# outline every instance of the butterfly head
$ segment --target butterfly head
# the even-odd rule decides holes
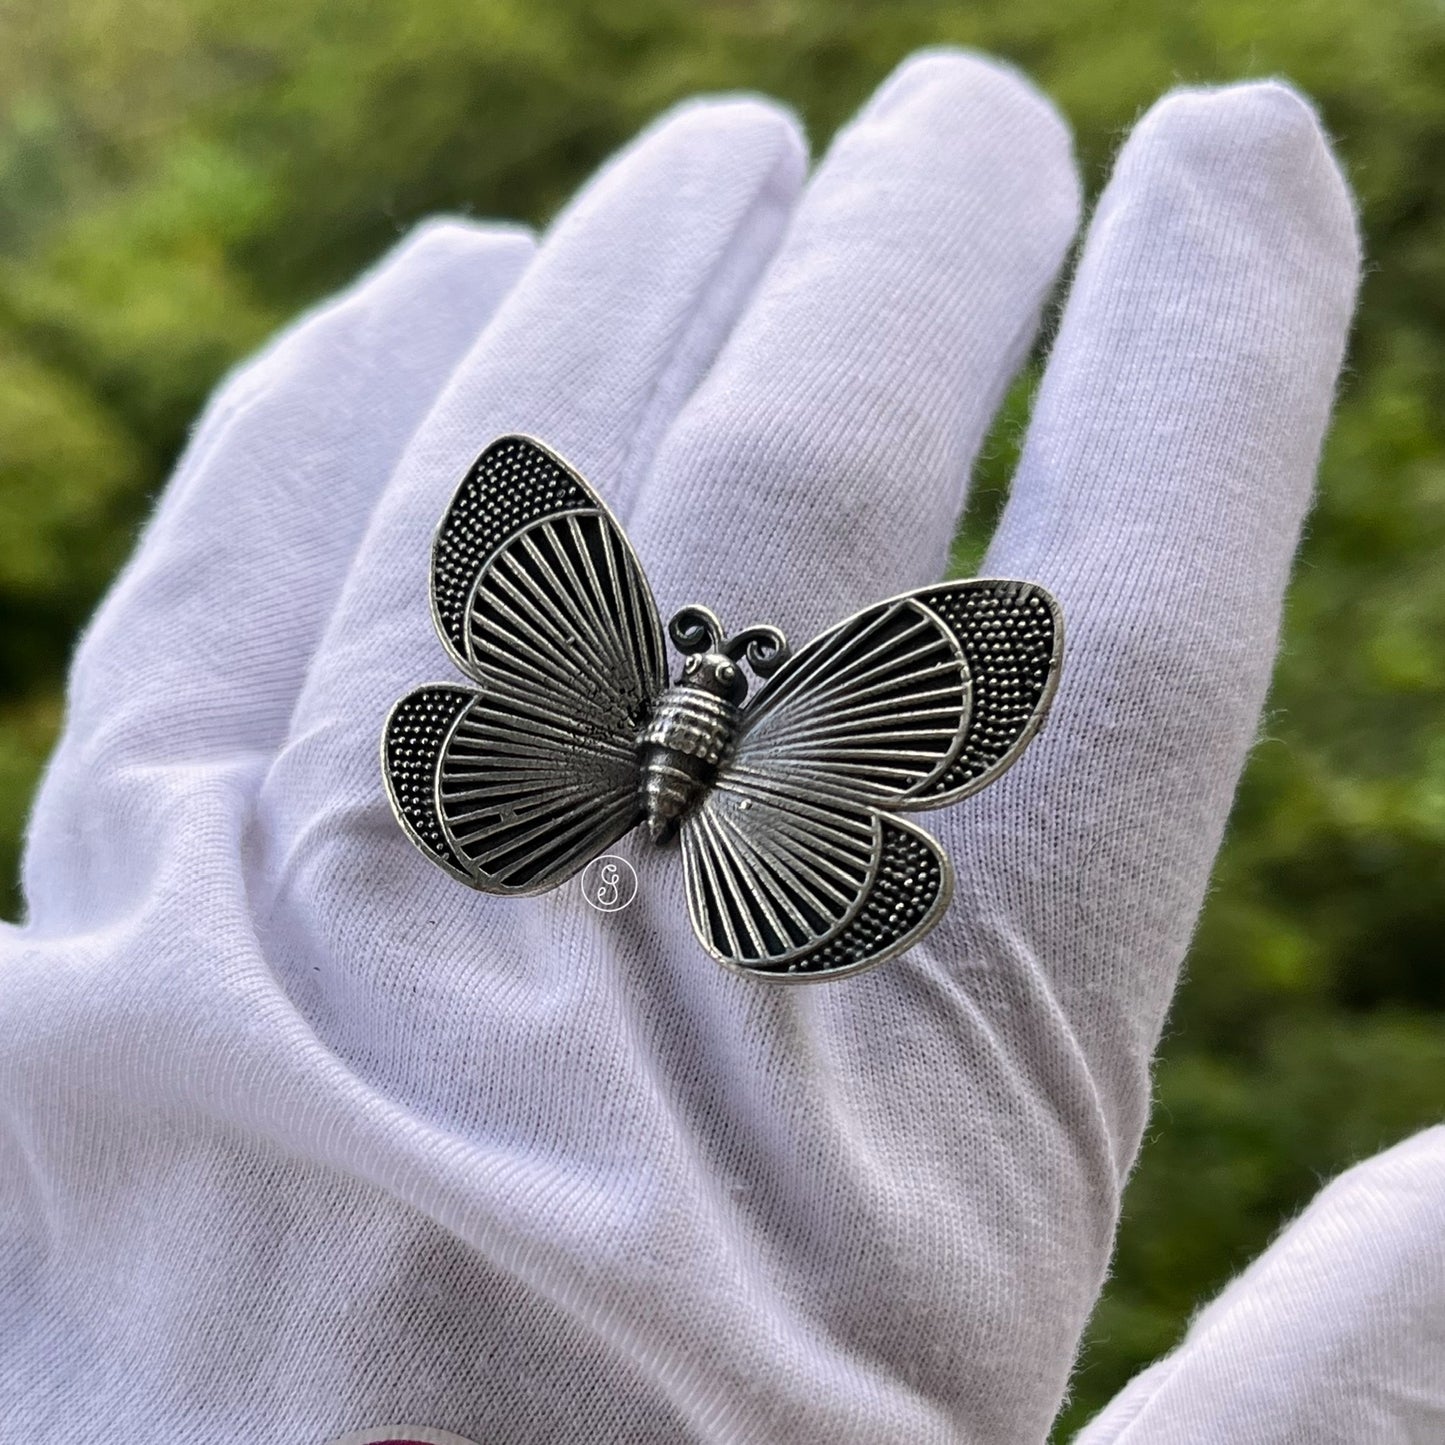
[[[699,688],[735,705],[740,705],[747,693],[748,684],[741,667],[725,654],[716,650],[686,657],[678,682]]]
[[[686,658],[678,682],[702,689],[736,706],[746,698],[748,682],[742,666],[744,658],[752,672],[761,679],[770,676],[789,658],[789,647],[782,632],[771,626],[752,626],[729,638],[717,616],[706,607],[695,605],[678,610],[669,623],[669,636]]]

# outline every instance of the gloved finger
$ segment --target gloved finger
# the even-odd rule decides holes
[[[445,379],[532,255],[534,242],[521,230],[448,221],[425,224],[350,290],[292,328],[228,385],[204,419],[140,546],[79,646],[70,693],[70,734],[79,735],[93,706],[106,741],[92,735],[90,745],[119,747],[119,761],[194,759],[236,749],[255,750],[278,744],[307,659],[389,468]]]
[[[380,501],[298,703],[291,738],[266,783],[281,848],[295,832],[356,808],[368,819],[384,816],[376,758],[386,711],[401,694],[433,677],[454,675],[434,632],[428,601],[429,541],[449,498],[480,448],[502,433],[522,431],[539,436],[582,469],[625,515],[631,487],[647,466],[659,435],[710,360],[787,222],[806,164],[805,146],[790,115],[759,100],[690,104],[675,112],[612,162],[556,223],[524,280],[467,357],[415,438]]]
[[[998,980],[1015,1002],[1070,1019],[1076,1049],[1047,1067],[1082,1069],[1079,1095],[1097,1096],[1122,1174],[1139,1139],[1147,1103],[1147,1070],[1270,678],[1282,598],[1327,423],[1353,305],[1360,255],[1349,194],[1311,109],[1288,87],[1267,83],[1167,96],[1135,129],[1098,208],[1041,389],[1012,494],[984,570],[1044,582],[1061,600],[1068,632],[1061,683],[1049,724],[1009,775],[956,813],[960,890],[954,916],[971,920],[970,952],[1009,960]]]
[[[1025,355],[1077,222],[1079,191],[1067,129],[1048,103],[1013,70],[969,54],[934,51],[907,61],[836,140],[806,192],[777,258],[708,377],[666,438],[631,529],[664,608],[705,600],[734,630],[757,620],[783,625],[798,642],[862,604],[940,575],[963,499],[970,464],[1007,383]]]
[[[229,766],[269,754],[281,741],[314,643],[328,617],[371,507],[401,451],[445,379],[533,254],[532,238],[518,228],[441,221],[424,225],[348,291],[291,328],[224,387],[203,421],[139,546],[82,640],[71,672],[67,724],[36,806],[27,865],[32,911],[40,906],[43,879],[66,876],[90,845],[114,859],[128,852],[116,831],[119,818],[147,826],[144,768]]]
[[[1439,1246],[1445,1211],[1445,1128],[1434,1127],[1357,1166],[1330,1183],[1277,1241],[1193,1321],[1181,1346],[1133,1381],[1077,1438],[1079,1445],[1137,1445],[1164,1440],[1176,1445],[1289,1445],[1298,1441],[1369,1441],[1373,1445],[1400,1445],[1445,1438],[1445,1251]]]

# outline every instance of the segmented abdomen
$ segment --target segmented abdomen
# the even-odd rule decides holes
[[[702,789],[711,783],[733,738],[738,711],[730,704],[703,690],[677,685],[665,692],[642,736],[641,798],[654,837],[669,832],[695,801]]]

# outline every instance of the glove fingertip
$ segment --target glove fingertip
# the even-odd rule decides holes
[[[455,260],[466,260],[485,250],[506,259],[514,252],[517,259],[525,260],[536,249],[535,235],[529,227],[514,222],[480,221],[460,215],[438,214],[419,221],[383,256],[369,274],[380,275],[394,268],[447,264]]]
[[[754,169],[778,176],[795,191],[801,184],[809,162],[809,148],[800,120],[790,108],[768,97],[747,92],[690,98],[671,107],[646,128],[624,155],[658,150],[679,151],[709,169],[720,164],[736,169]]]
[[[1141,120],[1121,158],[1120,173],[1127,175],[1130,165],[1155,167],[1162,158],[1172,170],[1192,172],[1208,182],[1224,202],[1232,195],[1239,203],[1293,214],[1322,248],[1329,247],[1349,268],[1358,269],[1361,248],[1357,215],[1351,192],[1313,103],[1285,80],[1271,79],[1214,88],[1179,88],[1160,99]]]

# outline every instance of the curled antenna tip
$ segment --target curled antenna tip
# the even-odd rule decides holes
[[[721,645],[724,633],[723,627],[717,616],[709,609],[700,605],[691,605],[683,608],[674,614],[668,625],[669,636],[679,651],[685,654],[715,650]]]
[[[750,668],[759,677],[768,677],[786,662],[791,652],[784,634],[776,627],[760,625],[748,628],[727,640],[723,647],[725,654],[736,661],[745,655]]]

